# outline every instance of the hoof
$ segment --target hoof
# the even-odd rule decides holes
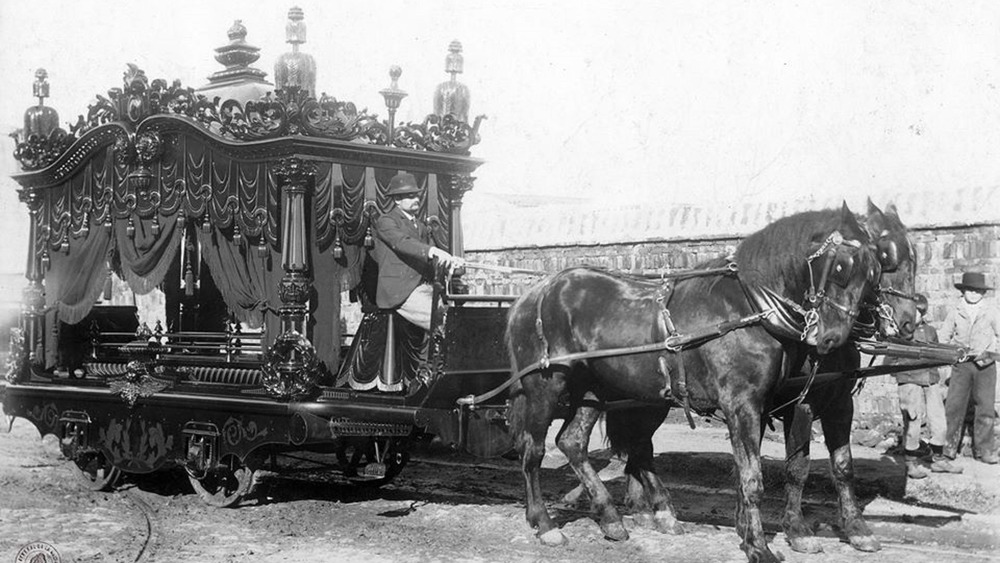
[[[872,535],[867,535],[863,536],[852,536],[848,538],[851,546],[858,551],[867,552],[876,552],[881,549],[881,545],[878,539],[877,539]]]
[[[542,544],[551,547],[559,547],[567,544],[568,540],[564,534],[558,529],[553,529],[538,535],[538,537]]]
[[[630,538],[625,526],[620,522],[614,522],[606,525],[601,525],[601,528],[604,533],[605,538],[614,541],[624,541]]]
[[[665,534],[676,535],[682,535],[686,532],[683,527],[673,514],[662,512],[658,512],[655,517],[656,527],[657,531]]]
[[[819,553],[823,551],[822,545],[815,536],[788,536],[787,539],[789,545],[793,551],[801,553],[812,554]]]

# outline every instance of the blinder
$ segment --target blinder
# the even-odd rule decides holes
[[[888,273],[897,270],[900,264],[899,249],[895,241],[882,237],[876,243],[876,253],[883,272]]]
[[[852,276],[855,265],[854,256],[850,254],[838,252],[832,258],[832,263],[830,267],[830,271],[829,280],[842,288],[846,288]]]

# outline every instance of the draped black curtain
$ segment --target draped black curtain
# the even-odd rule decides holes
[[[210,269],[214,280],[228,308],[238,320],[253,328],[259,328],[265,325],[269,309],[276,310],[281,306],[278,294],[278,284],[283,274],[279,263],[276,268],[270,248],[266,246],[264,256],[253,246],[243,243],[239,244],[224,235],[219,229],[214,228],[207,233],[199,229],[197,237],[201,247],[202,258]],[[268,325],[268,335],[273,335]]]
[[[46,294],[46,306],[55,312],[60,320],[69,324],[77,323],[87,316],[101,292],[107,273],[107,258],[112,246],[112,238],[110,232],[99,225],[90,227],[87,235],[72,239],[68,252],[50,251],[50,268],[44,274]]]
[[[128,220],[119,219],[114,222],[115,240],[123,278],[134,292],[141,295],[147,294],[161,284],[180,246],[181,230],[177,228],[177,214],[168,217],[144,218],[133,217],[131,224]]]

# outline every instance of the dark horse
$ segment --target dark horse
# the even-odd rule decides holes
[[[853,547],[862,551],[877,551],[881,546],[864,521],[854,490],[854,475],[850,439],[854,407],[852,395],[857,382],[847,377],[812,386],[800,405],[789,404],[774,414],[782,421],[786,448],[786,502],[781,525],[793,550],[808,553],[821,552],[821,546],[802,514],[801,503],[804,486],[809,473],[811,424],[814,419],[820,420],[831,461],[831,476],[838,494],[841,530]],[[875,244],[882,272],[877,290],[879,299],[884,300],[891,308],[890,328],[884,326],[880,331],[886,336],[896,335],[911,339],[914,329],[916,310],[912,297],[915,287],[916,257],[904,226],[894,206],[890,204],[884,213],[869,200],[867,215],[860,217]],[[860,355],[852,344],[833,351],[820,360],[818,372],[837,372],[852,371],[860,366]],[[802,388],[789,388],[779,392],[778,405],[794,400]]]
[[[526,517],[544,543],[556,545],[566,541],[543,505],[539,476],[547,431],[558,410],[568,405],[566,420],[556,440],[589,495],[602,531],[609,539],[624,540],[628,535],[606,489],[587,459],[590,432],[608,403],[632,399],[641,406],[606,411],[606,434],[614,451],[626,454],[627,502],[639,522],[669,533],[682,533],[667,491],[653,471],[652,435],[667,415],[672,401],[687,397],[696,412],[720,410],[728,426],[739,477],[736,527],[750,561],[778,561],[765,542],[759,505],[763,491],[759,447],[766,409],[773,405],[786,348],[813,349],[822,354],[846,343],[863,297],[871,291],[880,270],[868,234],[844,204],[843,209],[801,213],[777,221],[744,239],[734,254],[739,274],[683,278],[670,290],[664,284],[624,277],[593,269],[574,268],[549,277],[520,297],[510,310],[506,336],[514,375],[527,371],[512,387],[507,421],[520,452],[526,488]],[[671,323],[678,334],[691,333],[777,308],[804,314],[807,327],[790,330],[769,315],[767,322],[742,328],[678,353],[650,352],[595,358],[579,358],[595,351],[636,346],[665,340]],[[700,266],[706,271],[726,268],[728,261],[723,258]]]

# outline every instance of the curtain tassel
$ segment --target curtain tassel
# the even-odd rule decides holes
[[[50,257],[47,249],[42,251],[41,261],[41,265],[44,271],[48,271],[50,264]]]
[[[238,245],[242,245],[243,236],[239,224],[234,222],[233,231],[233,240],[234,244]]]
[[[195,283],[194,274],[189,262],[189,264],[186,265],[184,277],[185,287],[185,294],[188,298],[194,296],[194,291]]]
[[[177,218],[176,222],[177,228],[183,230],[186,225],[186,216],[184,213],[180,213]]]
[[[132,217],[129,217],[127,222],[126,233],[129,238],[134,238],[135,232],[135,226]]]
[[[257,251],[258,255],[262,258],[266,258],[268,254],[268,250],[266,245],[263,239],[257,244]]]
[[[102,297],[104,301],[110,301],[112,294],[112,272],[109,266],[106,278],[104,282],[103,289],[103,293]]]
[[[151,231],[154,236],[159,236],[161,228],[159,223],[158,216],[154,215],[151,227]]]

